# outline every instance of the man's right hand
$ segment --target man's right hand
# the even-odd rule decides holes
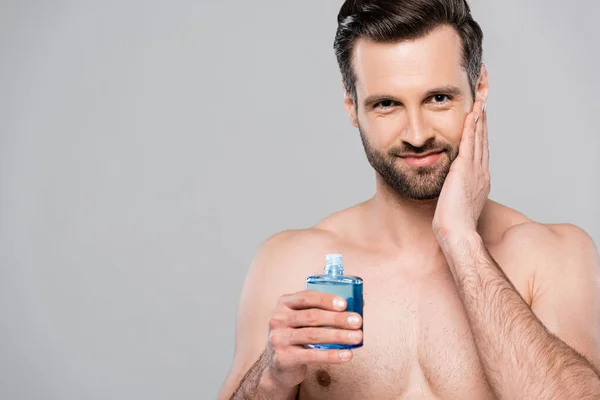
[[[353,354],[351,350],[343,350],[333,349],[325,350],[306,348],[306,344],[359,344],[362,340],[362,319],[359,314],[351,312],[344,312],[347,305],[345,299],[335,295],[311,290],[305,290],[297,293],[280,296],[276,308],[269,319],[269,337],[266,354],[267,358],[267,366],[264,371],[275,384],[290,388],[299,385],[305,378],[309,364],[337,364],[351,361]]]

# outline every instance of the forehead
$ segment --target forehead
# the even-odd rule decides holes
[[[358,40],[355,45],[353,59],[353,68],[357,79],[356,84],[357,92],[365,95],[370,93],[395,90],[403,92],[426,90],[430,87],[450,84],[459,85],[468,84],[467,74],[462,65],[462,46],[459,34],[450,26],[441,26],[433,30],[425,36],[421,38],[394,43],[378,43],[362,39]]]

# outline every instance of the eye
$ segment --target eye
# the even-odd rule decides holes
[[[391,100],[383,100],[375,104],[375,108],[381,108],[386,109],[391,107],[395,105],[396,103],[395,101]]]
[[[451,97],[445,94],[437,94],[431,97],[433,98],[430,99],[434,100],[434,104],[443,104],[451,100]]]

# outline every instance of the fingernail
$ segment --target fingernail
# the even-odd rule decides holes
[[[345,309],[346,303],[344,299],[336,297],[335,299],[334,297],[333,303],[334,307],[338,309]]]
[[[351,356],[351,352],[349,351],[341,351],[339,355],[342,360],[349,360]]]
[[[479,114],[476,114],[475,121],[475,123],[477,123],[479,118]]]
[[[359,340],[361,336],[361,333],[358,331],[350,331],[348,334],[348,339],[354,341]]]
[[[355,315],[352,315],[348,317],[348,323],[351,325],[358,325],[360,321],[359,317]]]
[[[484,101],[483,108],[483,112],[485,112],[487,103],[485,102]]]

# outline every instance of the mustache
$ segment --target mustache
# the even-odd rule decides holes
[[[389,154],[392,156],[402,156],[406,154],[422,154],[428,152],[450,152],[453,148],[447,143],[439,142],[432,139],[426,142],[421,146],[414,146],[409,143],[404,142],[402,145],[396,146],[389,150]]]

